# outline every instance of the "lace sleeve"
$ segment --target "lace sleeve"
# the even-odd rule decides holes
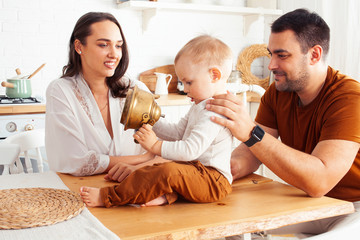
[[[105,171],[108,165],[108,161],[100,161],[102,160],[102,156],[106,158],[107,157],[108,159],[108,156],[97,154],[94,152],[89,152],[85,158],[85,160],[78,174],[74,174],[74,175],[83,176],[87,176],[102,173]]]

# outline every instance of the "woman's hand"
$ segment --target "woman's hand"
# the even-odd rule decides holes
[[[108,172],[108,173],[104,178],[109,181],[114,181],[121,182],[133,172],[136,170],[146,166],[150,166],[154,164],[168,162],[170,162],[170,160],[164,159],[162,157],[158,156],[153,157],[154,155],[150,153],[146,153],[142,156],[146,155],[148,158],[147,160],[140,164],[134,165],[128,164],[121,162],[116,163]]]
[[[214,96],[214,98],[207,101],[206,109],[222,115],[227,118],[222,118],[214,116],[210,118],[214,122],[228,128],[234,136],[238,139],[243,142],[248,140],[250,136],[252,130],[256,124],[252,120],[250,117],[245,104],[242,102],[241,98],[229,92],[225,94]]]
[[[128,177],[131,173],[137,169],[137,167],[133,165],[126,164],[122,162],[119,162],[113,166],[108,172],[109,173],[104,176],[105,180],[112,181],[121,182]]]

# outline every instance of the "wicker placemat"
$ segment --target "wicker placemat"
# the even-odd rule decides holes
[[[78,215],[84,208],[84,204],[79,194],[67,190],[47,188],[23,188],[19,189],[10,189],[0,190],[0,229],[17,229],[35,227],[54,224],[69,219]]]

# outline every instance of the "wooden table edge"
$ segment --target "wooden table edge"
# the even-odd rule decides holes
[[[343,201],[339,200],[339,202],[334,204],[330,204],[326,207],[316,208],[309,211],[290,212],[281,216],[274,216],[270,214],[259,216],[260,221],[254,223],[254,219],[247,221],[231,221],[220,224],[209,224],[196,229],[192,229],[189,227],[180,228],[174,231],[163,231],[155,235],[154,233],[149,233],[133,236],[118,236],[124,239],[182,239],[186,238],[195,239],[205,239],[220,238],[224,237],[224,232],[226,232],[227,236],[239,235],[241,234],[259,231],[260,228],[263,231],[274,229],[285,226],[305,222],[312,221],[324,218],[352,213],[354,212],[354,207],[352,202]],[[239,188],[249,188],[254,184],[264,184],[263,186],[270,184],[282,184],[256,174],[251,174],[234,182],[234,187]],[[57,173],[66,186],[71,190],[78,192],[78,189],[74,189],[74,186],[71,186],[71,178],[76,178],[75,181],[86,180],[82,178],[96,179],[100,180],[102,175],[91,176],[87,177],[75,177],[67,174]],[[89,208],[90,212],[96,217],[96,209]],[[106,184],[115,184],[117,183],[106,182]],[[98,184],[104,184],[105,179],[103,183],[102,181]]]

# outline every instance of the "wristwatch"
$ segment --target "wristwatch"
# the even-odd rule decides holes
[[[262,140],[263,136],[264,136],[265,132],[260,126],[256,125],[252,131],[251,133],[251,137],[245,142],[244,143],[247,147],[251,147],[252,146],[256,143]]]

